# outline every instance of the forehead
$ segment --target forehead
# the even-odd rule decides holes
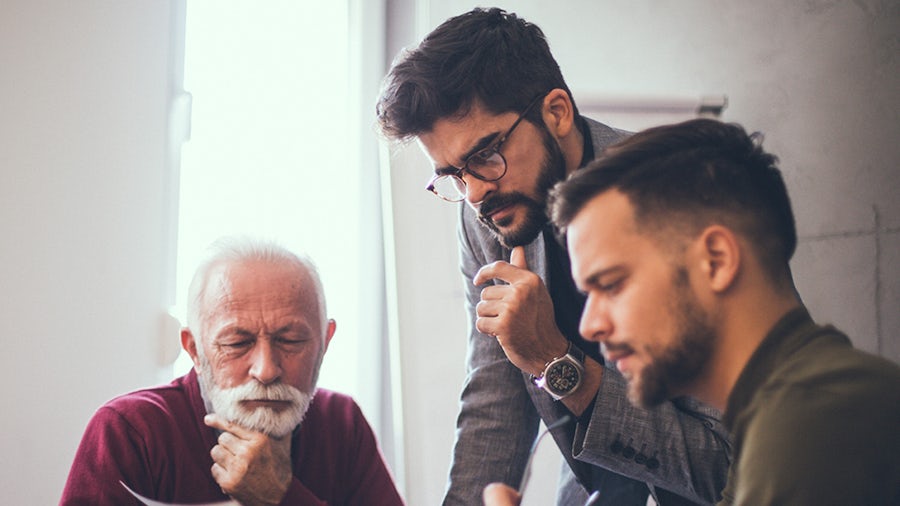
[[[487,112],[479,103],[472,105],[468,113],[463,116],[453,116],[437,120],[430,131],[420,134],[417,138],[417,142],[435,167],[460,166],[464,163],[466,155],[480,144],[483,146],[486,137],[499,135],[509,128],[511,121],[515,120],[516,114],[512,112],[503,113],[498,115]]]
[[[633,206],[625,195],[615,190],[609,190],[593,198],[575,215],[566,230],[567,243],[572,261],[572,269],[575,280],[581,282],[600,271],[611,268],[632,259],[652,246],[648,238],[638,233],[634,217]]]
[[[297,266],[260,261],[246,261],[238,263],[225,264],[215,267],[210,273],[204,301],[208,310],[229,312],[244,310],[294,307],[300,313],[306,311],[313,312],[318,310],[318,302],[314,285],[307,272]]]

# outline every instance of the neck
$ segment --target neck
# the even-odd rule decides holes
[[[724,413],[730,395],[738,378],[753,354],[771,330],[784,315],[801,305],[794,292],[776,292],[770,290],[756,290],[737,295],[727,296],[731,299],[725,302],[718,316],[717,334],[719,337],[705,373],[697,382],[698,388],[694,389],[695,396]]]
[[[566,176],[571,174],[580,167],[584,151],[584,142],[586,142],[581,130],[580,122],[576,120],[570,134],[557,139],[566,163]]]

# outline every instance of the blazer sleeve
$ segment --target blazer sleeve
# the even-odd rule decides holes
[[[467,374],[462,390],[449,481],[443,503],[447,506],[481,504],[483,488],[490,482],[503,482],[517,487],[522,476],[530,446],[536,434],[540,420],[527,392],[520,371],[510,363],[495,338],[481,333],[475,329],[475,306],[480,300],[481,287],[474,286],[471,281],[479,268],[493,259],[487,258],[483,246],[469,227],[477,225],[465,219],[466,206],[462,203],[458,228],[461,270],[463,277],[468,319]]]
[[[606,367],[590,418],[578,424],[572,450],[576,459],[646,482],[664,495],[669,492],[701,504],[712,504],[718,501],[725,486],[731,451],[728,434],[717,411],[691,398],[678,398],[651,409],[645,409],[632,405],[626,397],[627,387],[626,381],[617,370]]]

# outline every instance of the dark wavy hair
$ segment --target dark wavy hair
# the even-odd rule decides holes
[[[625,194],[634,207],[637,227],[657,232],[673,231],[693,235],[712,224],[724,225],[746,238],[772,280],[778,283],[789,278],[789,261],[796,248],[797,238],[794,218],[788,194],[775,156],[763,151],[761,133],[748,135],[742,126],[709,119],[696,119],[677,124],[652,128],[638,133],[606,149],[599,158],[552,189],[548,203],[550,216],[563,241],[566,228],[585,205],[596,196],[612,189]]]
[[[429,34],[415,49],[403,51],[398,55],[383,82],[376,108],[378,125],[384,137],[394,140],[408,140],[431,130],[436,121],[453,116],[463,117],[476,101],[490,113],[521,112],[536,97],[558,87],[571,95],[544,35],[539,27],[499,8],[477,8],[446,21]],[[536,109],[527,119],[534,123],[541,114]]]

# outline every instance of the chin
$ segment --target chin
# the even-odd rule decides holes
[[[629,380],[628,397],[632,404],[648,409],[658,406],[672,397],[667,384],[654,374],[654,370],[646,368],[636,373]]]
[[[520,227],[506,231],[496,232],[495,234],[498,240],[504,248],[511,249],[520,246],[525,246],[533,242],[540,233],[541,229],[532,227],[520,226]]]

